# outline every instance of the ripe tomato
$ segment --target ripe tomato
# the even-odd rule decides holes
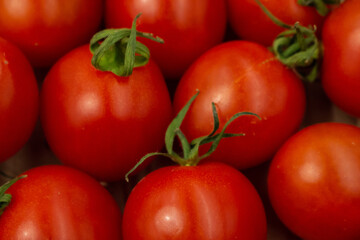
[[[293,132],[297,130],[303,119],[305,108],[305,95],[302,83],[290,69],[288,69],[275,59],[274,55],[263,46],[255,43],[244,41],[230,41],[213,48],[204,54],[189,68],[180,81],[174,96],[174,107],[177,113],[198,89],[200,93],[197,99],[191,107],[181,126],[184,133],[190,140],[202,136],[208,135],[213,130],[212,113],[211,102],[215,103],[218,111],[220,122],[220,128],[236,113],[245,111],[257,114],[263,119],[260,120],[252,116],[244,116],[234,121],[228,128],[227,133],[246,133],[243,137],[230,138],[222,139],[216,151],[207,159],[225,162],[238,168],[248,168],[269,160],[281,145]]]
[[[101,0],[20,0],[15,1],[11,0],[0,0],[0,35],[17,44],[29,59],[33,65],[42,67],[51,65],[60,57],[75,47],[88,42],[99,26],[101,21],[103,4]]]
[[[360,62],[360,1],[354,0],[347,0],[331,13],[325,22],[322,33],[324,54],[322,68],[322,83],[325,91],[332,102],[348,113],[360,118],[360,68],[359,70]]]
[[[20,50],[14,45],[2,38],[0,38],[0,147],[0,162],[7,159],[18,151],[26,142],[29,138],[32,132],[38,117],[38,86],[31,65]]]
[[[99,179],[112,181],[122,179],[127,172],[147,153],[157,151],[162,148],[166,128],[172,117],[171,100],[163,77],[159,69],[153,61],[142,67],[135,68],[133,74],[129,77],[119,77],[110,72],[103,72],[96,69],[90,64],[92,56],[89,50],[89,46],[85,45],[72,51],[59,60],[52,68],[46,77],[42,87],[41,96],[41,120],[46,138],[55,155],[64,163],[85,171]]]
[[[360,129],[352,125],[337,123],[322,123],[307,127],[296,134],[285,143],[276,155],[270,167],[268,178],[268,186],[270,199],[277,214],[287,227],[303,239],[320,240],[350,240],[360,239]]]
[[[161,45],[146,39],[142,40],[149,48],[153,58],[159,65],[166,78],[175,79],[179,78],[191,63],[206,50],[222,41],[224,36],[226,25],[226,8],[224,0],[174,0],[170,1],[166,0],[150,0],[146,1],[140,0],[106,0],[105,22],[107,27],[113,28],[115,27],[120,28],[130,26],[133,19],[139,13],[143,13],[138,22],[138,30],[146,32],[150,32],[164,39],[165,43]]]
[[[279,33],[284,32],[283,28],[277,25],[265,14],[254,0],[227,0],[228,18],[231,26],[234,31],[241,39],[253,41],[260,43],[266,46],[271,46],[273,41]],[[315,8],[302,6],[297,3],[297,0],[261,0],[261,3],[276,17],[286,24],[292,25],[296,22],[300,22],[304,26],[315,25],[320,32],[324,18],[318,14]]]
[[[124,240],[138,240],[142,239],[151,240],[173,239],[202,240],[216,240],[241,239],[266,240],[266,220],[263,205],[255,189],[243,174],[233,168],[221,163],[211,163],[190,167],[173,166],[161,168],[144,177],[135,187],[131,193],[125,206],[123,220],[123,234]]]
[[[112,239],[117,240],[121,239],[121,212],[112,196],[97,182],[87,175],[74,169],[62,166],[49,165],[34,168],[25,172],[26,177],[19,180],[8,189],[8,193],[12,195],[12,199],[9,205],[5,208],[4,212],[0,218],[0,239],[12,240],[19,239],[35,239],[39,240],[54,239],[69,239],[76,240],[87,239],[91,240]]]

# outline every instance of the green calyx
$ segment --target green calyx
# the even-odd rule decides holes
[[[21,175],[23,176],[16,177],[9,181],[4,184],[5,185],[0,186],[0,217],[4,211],[5,208],[10,204],[12,196],[9,194],[5,193],[12,185],[20,179],[24,178],[27,176],[25,175]]]
[[[148,63],[150,56],[150,51],[145,45],[137,41],[135,37],[143,37],[161,43],[165,42],[161,38],[155,37],[150,33],[140,32],[136,30],[136,22],[141,14],[138,14],[133,21],[131,29],[105,29],[95,34],[90,41],[90,51],[93,53],[92,64],[96,69],[103,71],[109,71],[119,76],[129,76],[132,74],[133,68],[143,66]]]
[[[269,18],[276,24],[281,27],[286,29],[285,31],[279,34],[273,42],[272,50],[277,59],[282,63],[290,68],[305,81],[312,82],[318,78],[319,70],[319,64],[321,53],[321,46],[315,34],[316,27],[305,27],[296,22],[293,26],[284,23],[274,16],[259,0],[255,0],[260,7]]]
[[[304,6],[308,6],[315,7],[317,11],[321,16],[325,16],[328,14],[329,10],[328,6],[326,5],[336,5],[341,3],[343,1],[341,0],[298,0],[298,4]]]
[[[295,23],[295,25],[288,30],[283,32],[277,36],[273,43],[272,49],[274,53],[278,60],[295,71],[300,77],[306,81],[311,82],[315,81],[318,77],[321,48],[320,44],[315,34],[315,29],[311,29],[300,25],[299,23]]]
[[[249,112],[241,112],[236,114],[229,119],[225,124],[223,128],[220,133],[215,134],[219,128],[219,118],[217,112],[216,107],[214,103],[212,103],[212,110],[213,114],[214,126],[212,131],[209,135],[201,137],[194,139],[190,144],[181,130],[180,131],[180,127],[191,105],[196,98],[199,94],[199,90],[187,103],[179,112],[178,114],[169,125],[166,132],[165,137],[165,146],[168,153],[160,153],[158,152],[150,153],[141,158],[139,162],[126,174],[125,178],[128,182],[128,176],[149,157],[157,155],[164,156],[169,158],[175,162],[182,166],[195,166],[203,159],[207,157],[213,153],[217,147],[221,139],[227,137],[244,136],[244,134],[238,134],[224,133],[229,124],[239,117],[246,115],[252,115],[260,118],[259,116],[253,113]],[[173,148],[175,139],[177,137],[181,143],[182,149],[182,156],[176,153]],[[212,143],[208,151],[202,155],[199,155],[199,150],[200,146],[208,143]]]

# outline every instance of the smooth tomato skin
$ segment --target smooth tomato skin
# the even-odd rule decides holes
[[[360,117],[360,68],[359,70],[360,61],[360,1],[347,0],[331,13],[325,22],[322,33],[324,54],[323,59],[321,77],[323,86],[326,93],[332,102],[346,112],[356,117]]]
[[[292,135],[299,127],[303,119],[305,108],[305,97],[304,88],[301,82],[293,73],[274,58],[273,54],[260,44],[244,41],[231,41],[213,48],[204,54],[189,68],[180,81],[174,95],[174,108],[177,113],[195,93],[197,89],[201,92],[191,107],[181,126],[182,130],[189,140],[202,136],[208,135],[213,130],[213,119],[211,102],[215,103],[218,112],[220,123],[220,129],[236,113],[245,111],[257,114],[263,119],[259,120],[253,116],[243,116],[234,121],[228,128],[226,132],[231,133],[245,133],[245,136],[222,139],[217,149],[208,159],[214,161],[222,161],[241,169],[252,167],[271,159],[273,155],[286,139]]]
[[[4,161],[20,150],[30,137],[38,117],[39,92],[37,82],[32,67],[22,52],[17,47],[6,40],[0,37],[0,147],[0,162]]]
[[[91,55],[88,44],[74,50],[62,58],[52,67],[43,84],[41,94],[41,121],[45,135],[50,147],[58,158],[64,163],[85,171],[99,179],[109,181],[123,179],[125,174],[147,153],[161,150],[164,141],[165,131],[172,117],[172,110],[170,96],[163,77],[155,63],[151,60],[145,67],[135,68],[131,77],[119,77],[110,72],[102,72],[94,68],[91,64]]]
[[[138,240],[142,239],[151,240],[180,239],[195,240],[214,240],[243,239],[266,240],[266,219],[264,209],[260,198],[255,189],[245,176],[235,169],[222,163],[210,163],[191,167],[172,166],[161,168],[145,176],[134,188],[129,197],[125,206],[123,218],[123,234],[124,240]]]
[[[277,25],[265,14],[254,0],[226,0],[227,4],[229,23],[236,34],[242,39],[256,42],[267,46],[271,46],[277,35],[284,31],[285,29]],[[304,26],[315,25],[318,32],[321,32],[321,28],[324,20],[313,7],[305,7],[298,4],[296,0],[261,0],[261,2],[273,15],[286,24],[293,25],[298,22]]]
[[[43,240],[52,239],[57,240],[64,239],[80,240],[85,239],[94,240],[111,239],[118,240],[122,239],[121,234],[121,212],[115,201],[108,191],[104,188],[95,180],[84,173],[68,167],[57,165],[49,165],[34,168],[25,172],[26,178],[21,179],[9,188],[8,192],[13,196],[10,204],[5,210],[3,214],[0,218],[0,239],[8,240],[23,239],[32,239]]]
[[[272,205],[279,217],[287,227],[303,239],[314,240],[351,240],[360,239],[360,135],[360,129],[352,125],[340,123],[320,123],[303,129],[288,140],[279,151],[271,163],[268,176],[268,190]]]
[[[226,26],[226,8],[224,0],[174,0],[170,1],[166,0],[152,0],[148,1],[136,0],[106,0],[105,22],[107,27],[114,28],[127,27],[131,26],[131,22],[138,13],[143,13],[138,21],[137,28],[140,31],[149,32],[164,39],[165,44],[161,44],[145,39],[138,39],[143,42],[149,47],[153,59],[157,62],[166,78],[178,80],[185,71],[195,59],[208,49],[220,43],[224,37]]]
[[[0,0],[0,35],[15,43],[25,54],[33,65],[37,67],[47,67],[52,65],[56,60],[69,51],[78,46],[90,41],[91,36],[97,31],[102,19],[103,4],[102,0],[22,0],[18,1],[6,0]]]

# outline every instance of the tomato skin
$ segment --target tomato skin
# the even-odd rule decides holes
[[[324,53],[322,67],[322,84],[326,93],[332,102],[348,113],[356,117],[360,117],[360,69],[359,71],[360,60],[360,1],[347,0],[331,13],[325,22],[322,33]]]
[[[285,30],[285,29],[275,24],[261,9],[254,0],[227,0],[228,18],[231,26],[235,33],[242,39],[257,42],[266,46],[271,46],[277,35]],[[292,25],[299,21],[304,26],[316,26],[318,32],[321,32],[321,28],[324,20],[313,7],[307,7],[299,5],[296,0],[261,0],[261,3],[276,17],[286,24]]]
[[[182,130],[189,140],[202,136],[208,135],[213,129],[211,101],[215,103],[220,118],[220,129],[234,114],[244,111],[248,111],[258,114],[263,120],[259,120],[252,116],[244,116],[237,119],[229,126],[226,132],[231,133],[245,133],[245,136],[222,139],[216,151],[208,159],[214,161],[223,161],[237,168],[248,168],[269,160],[285,140],[298,129],[303,119],[305,108],[305,95],[302,83],[293,73],[274,58],[273,54],[260,44],[244,41],[231,41],[215,47],[204,54],[189,68],[180,81],[176,90],[174,98],[174,108],[177,113],[198,89],[201,92],[191,107],[181,126]]]
[[[0,147],[0,162],[4,161],[21,149],[28,139],[33,131],[36,122],[38,118],[39,91],[32,67],[21,51],[17,47],[6,40],[0,37]]]
[[[91,37],[97,30],[100,24],[102,17],[103,5],[102,0],[24,0],[18,1],[0,0],[0,35],[15,43],[25,54],[33,65],[37,67],[46,67],[50,66],[60,57],[72,49],[89,41]]]
[[[250,239],[255,240],[266,240],[266,219],[262,203],[255,189],[243,174],[233,168],[221,163],[212,163],[189,167],[172,166],[158,169],[144,177],[135,187],[129,197],[125,206],[123,220],[123,234],[124,240],[138,240],[142,239],[153,240],[171,239],[206,240]]]
[[[278,152],[271,164],[268,177],[268,187],[270,199],[276,212],[285,225],[303,239],[316,240],[351,240],[360,239],[360,147],[360,129],[352,125],[340,123],[322,123],[307,127],[296,134],[287,141]]]
[[[208,49],[220,43],[224,37],[226,26],[226,8],[224,0],[174,0],[170,1],[166,0],[152,0],[148,1],[136,0],[106,0],[105,20],[106,26],[111,28],[116,27],[118,28],[131,26],[131,22],[138,13],[143,13],[138,21],[137,30],[151,33],[164,39],[165,43],[161,44],[150,41],[146,39],[138,39],[143,42],[149,47],[152,57],[158,64],[166,78],[171,79],[178,79],[195,59]]]
[[[162,75],[155,63],[151,61],[144,67],[136,68],[130,77],[119,77],[110,72],[102,72],[94,68],[91,64],[91,55],[88,44],[74,50],[65,56],[52,67],[43,84],[41,95],[41,120],[46,138],[55,155],[64,163],[85,171],[99,179],[110,181],[123,179],[125,174],[147,153],[161,150],[164,140],[165,130],[171,119],[172,115],[171,100]]]
[[[39,240],[52,239],[71,239],[75,240],[86,239],[92,240],[101,239],[121,239],[121,212],[115,201],[107,190],[91,177],[77,170],[63,166],[49,165],[34,168],[25,172],[27,177],[19,180],[14,185],[10,187],[8,191],[12,196],[11,202],[0,218],[0,239],[8,240],[23,239],[35,239]]]

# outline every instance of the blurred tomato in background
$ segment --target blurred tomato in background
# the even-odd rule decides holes
[[[4,37],[16,44],[25,54],[34,67],[49,67],[60,57],[72,49],[89,41],[91,37],[98,29],[102,20],[103,8],[103,0],[0,0],[0,36]]]
[[[138,13],[143,13],[138,22],[138,31],[149,32],[164,39],[165,43],[162,45],[143,39],[139,40],[149,47],[153,59],[157,62],[166,78],[177,80],[196,58],[200,56],[204,51],[218,44],[223,40],[226,28],[226,8],[224,0],[174,0],[170,1],[166,0],[106,0],[105,19],[106,28],[119,28],[131,26],[131,22]]]
[[[34,129],[38,116],[38,112],[39,94],[37,82],[32,67],[22,52],[17,47],[6,40],[0,37],[0,147],[0,162],[6,160],[22,148],[28,140]]]

